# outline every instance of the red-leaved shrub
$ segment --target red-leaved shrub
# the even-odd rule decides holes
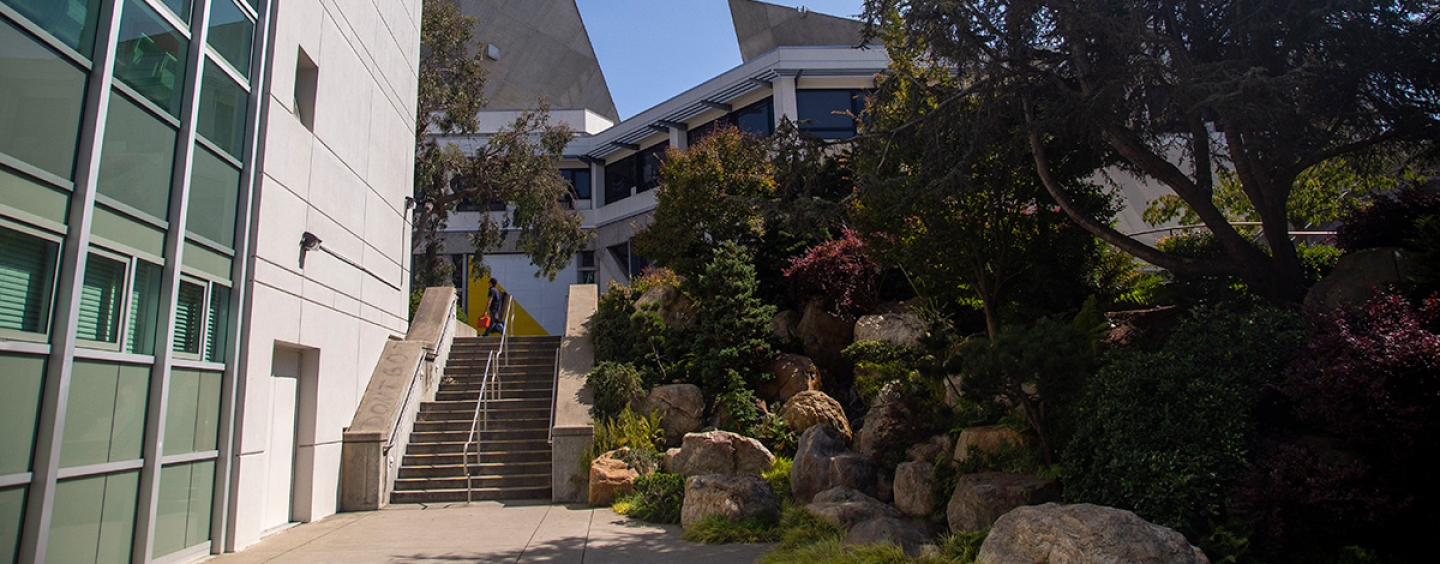
[[[833,312],[854,314],[863,312],[874,306],[878,300],[877,280],[881,269],[866,253],[866,245],[853,230],[845,228],[841,237],[814,246],[790,260],[790,265],[782,272],[788,281],[791,295],[798,305],[815,298],[823,299],[826,308]]]
[[[1440,485],[1434,478],[1433,456],[1440,448],[1440,315],[1440,297],[1432,296],[1417,306],[1401,295],[1385,294],[1364,305],[1313,318],[1310,340],[1280,387],[1294,413],[1292,423],[1258,446],[1253,463],[1235,492],[1233,509],[1249,522],[1258,544],[1274,555],[1357,544],[1378,549],[1402,556],[1428,540],[1422,531],[1440,520]]]

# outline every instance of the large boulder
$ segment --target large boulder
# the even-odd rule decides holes
[[[805,353],[809,357],[817,364],[833,374],[845,371],[848,366],[841,354],[841,350],[853,342],[854,332],[854,319],[833,314],[827,311],[820,300],[811,300],[805,307],[796,329]]]
[[[895,448],[900,445],[912,445],[927,435],[916,436],[917,432],[926,432],[931,423],[925,420],[927,414],[920,411],[916,399],[903,393],[894,382],[885,386],[871,404],[856,435],[855,444],[858,451],[874,458],[882,449]]]
[[[1052,480],[1044,480],[1028,475],[989,472],[961,476],[948,504],[946,513],[950,532],[956,533],[980,530],[990,526],[1001,516],[1017,507],[1039,504],[1058,500],[1060,496],[1059,484]]]
[[[863,316],[856,321],[853,338],[857,341],[875,341],[884,342],[907,348],[918,348],[926,334],[925,325],[915,313],[889,313]]]
[[[953,441],[946,433],[933,436],[922,442],[913,445],[906,450],[907,460],[915,462],[931,462],[936,460],[942,455],[950,455],[953,449]]]
[[[740,474],[759,475],[769,470],[776,459],[771,452],[755,439],[719,430],[702,433],[692,433],[685,435],[680,449],[671,459],[669,463],[672,472],[688,476],[711,474]]]
[[[1020,507],[999,518],[992,527],[977,556],[976,564],[1209,564],[1208,558],[1176,531],[1147,522],[1129,511],[1088,504],[1066,505],[1048,504]]]
[[[697,309],[695,303],[683,294],[677,287],[663,284],[654,286],[647,290],[633,305],[636,311],[652,310],[659,314],[662,320],[667,327],[674,329],[686,327],[693,323]]]
[[[905,462],[897,465],[893,485],[895,507],[904,515],[910,517],[923,517],[929,515],[935,508],[932,491],[933,483],[932,476],[934,465],[929,462]]]
[[[621,459],[619,451],[610,451],[600,455],[592,461],[589,471],[588,502],[590,506],[609,506],[619,495],[633,491],[633,480],[639,476],[639,472]]]
[[[968,427],[962,431],[956,443],[953,458],[956,462],[966,462],[970,457],[972,450],[981,453],[991,454],[1005,449],[1014,448],[1024,444],[1024,439],[1020,434],[1011,429],[999,426]]]
[[[772,520],[778,518],[779,500],[768,482],[758,475],[714,474],[694,476],[687,479],[681,513],[681,524],[686,530],[705,518],[715,515],[720,515],[733,522],[751,519]]]
[[[852,437],[852,432],[840,403],[823,392],[811,390],[798,393],[785,402],[777,414],[796,432],[803,433],[811,427],[818,424],[825,424],[835,428],[841,435],[844,441],[849,442]]]
[[[771,365],[769,370],[773,378],[763,383],[758,390],[758,394],[761,398],[778,403],[787,401],[795,395],[805,391],[820,390],[821,380],[818,368],[809,358],[802,355],[785,353],[780,355]]]
[[[931,542],[931,537],[923,528],[894,517],[882,516],[861,523],[849,529],[844,538],[844,543],[850,545],[863,545],[890,544],[902,548],[906,555],[915,558],[920,556],[925,545]]]
[[[798,328],[801,318],[801,314],[793,310],[785,310],[777,313],[772,319],[770,324],[771,334],[780,341],[792,341],[797,342],[801,340]]]
[[[699,387],[692,384],[673,384],[659,386],[653,389],[640,404],[640,413],[658,412],[661,416],[660,424],[665,434],[667,446],[677,446],[686,434],[698,431],[704,427],[704,409],[705,405],[703,395]]]
[[[1374,296],[1377,288],[1382,288],[1401,281],[1410,269],[1410,260],[1402,250],[1397,248],[1376,248],[1357,251],[1341,256],[1332,272],[1321,279],[1307,293],[1304,302],[1306,308],[1313,311],[1330,311],[1346,305],[1356,305],[1364,303]]]
[[[810,513],[842,530],[847,530],[863,522],[880,517],[888,517],[897,518],[902,516],[895,508],[853,488],[838,486],[821,492],[815,495],[811,503],[804,506]]]
[[[874,493],[877,468],[873,460],[861,454],[847,451],[844,438],[834,427],[826,424],[810,426],[801,436],[790,474],[792,494],[801,505],[810,503],[816,494],[836,486],[847,486],[870,495]]]

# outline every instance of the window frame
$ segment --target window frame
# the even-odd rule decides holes
[[[48,344],[54,322],[54,303],[58,289],[57,281],[60,273],[61,257],[64,251],[64,236],[14,221],[0,214],[0,227],[6,228],[26,236],[30,236],[55,245],[53,254],[49,260],[50,274],[44,298],[45,304],[41,318],[41,331],[35,332],[0,328],[0,342],[13,341]]]

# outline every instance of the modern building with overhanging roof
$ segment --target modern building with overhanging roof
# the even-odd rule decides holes
[[[554,282],[535,277],[536,269],[512,246],[483,257],[512,298],[521,321],[514,327],[528,334],[558,334],[564,325],[566,287],[571,284],[622,282],[639,273],[649,262],[631,250],[630,241],[649,221],[656,204],[655,194],[661,158],[668,148],[685,149],[718,124],[730,124],[755,135],[770,135],[784,119],[797,123],[801,131],[828,139],[845,139],[855,135],[866,92],[874,88],[876,75],[885,71],[890,60],[882,47],[859,48],[861,22],[752,0],[729,0],[737,40],[746,59],[742,64],[621,122],[612,124],[605,109],[552,104],[552,120],[569,124],[576,133],[559,168],[574,189],[571,203],[595,237]],[[469,234],[477,227],[481,213],[505,213],[475,206],[453,214],[441,239],[457,264],[457,282],[463,287],[471,322],[482,313],[486,284],[483,280],[465,280]],[[492,102],[481,116],[482,132],[493,132],[521,110],[536,107],[533,99],[513,108]],[[504,37],[481,33],[476,38],[486,45],[495,45],[502,59],[525,47],[504,45]],[[475,136],[448,139],[471,152],[489,139],[484,133]]]
[[[421,1],[347,2],[312,0],[0,0],[0,386],[0,562],[182,562],[246,546],[274,531],[336,512],[341,431],[349,423],[384,342],[406,332],[410,232],[405,198],[411,194]]]

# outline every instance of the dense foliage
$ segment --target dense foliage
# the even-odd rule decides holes
[[[1295,181],[1307,169],[1335,158],[1409,140],[1435,139],[1440,117],[1440,69],[1433,56],[1440,51],[1440,3],[1429,0],[1378,3],[1358,0],[1312,3],[1266,0],[1240,3],[1218,0],[1079,2],[1048,0],[867,0],[865,14],[875,32],[899,30],[886,44],[892,54],[905,48],[922,52],[939,68],[955,71],[966,88],[955,95],[957,102],[984,105],[977,115],[1014,120],[1016,103],[1026,126],[1017,130],[1030,144],[1035,172],[1066,214],[1096,236],[1153,265],[1184,274],[1240,276],[1255,293],[1297,303],[1305,291],[1300,265],[1287,231]],[[1118,156],[1130,170],[1171,189],[1217,237],[1225,255],[1214,260],[1189,260],[1160,251],[1126,235],[1079,205],[1058,171],[1074,147],[1049,145],[1057,137],[1073,138],[1081,147]],[[1217,207],[1215,167],[1231,166],[1246,198],[1262,223],[1269,254],[1259,252]]]
[[[1079,406],[1078,426],[1063,455],[1065,498],[1071,502],[1089,502],[1128,509],[1153,522],[1176,528],[1196,539],[1224,520],[1228,492],[1247,465],[1247,448],[1255,427],[1253,413],[1268,388],[1281,382],[1281,370],[1296,353],[1303,338],[1303,325],[1294,313],[1258,306],[1248,311],[1231,312],[1239,305],[1231,304],[1225,309],[1202,309],[1178,325],[1157,351],[1127,350],[1118,352],[1087,381]]]
[[[747,391],[753,399],[753,390],[770,375],[763,370],[775,357],[769,339],[769,324],[775,313],[774,306],[761,303],[754,295],[757,283],[754,269],[746,250],[732,243],[727,243],[720,246],[702,271],[685,282],[688,292],[697,302],[695,325],[690,335],[689,350],[693,357],[693,381],[711,398],[727,393],[742,396]],[[744,398],[736,397],[729,408],[743,411]]]
[[[592,393],[593,401],[591,412],[595,420],[612,419],[619,416],[621,412],[644,399],[646,391],[638,371],[631,364],[602,361],[586,376],[586,384]]]
[[[636,477],[633,483],[634,490],[617,499],[613,507],[617,513],[652,523],[669,524],[678,524],[680,520],[686,477],[682,475],[660,472],[656,472]]]
[[[1393,192],[1377,195],[1365,203],[1352,205],[1346,209],[1341,218],[1343,222],[1337,232],[1337,245],[1347,251],[1379,247],[1398,247],[1415,248],[1436,245],[1436,240],[1420,238],[1420,222],[1426,217],[1440,217],[1440,192],[1427,191],[1410,186]]]
[[[878,301],[878,279],[881,268],[866,254],[866,245],[853,230],[845,228],[840,238],[813,246],[791,260],[782,273],[788,280],[793,303],[803,304],[813,299],[820,299],[827,310],[839,314],[857,315],[869,311]]]
[[[1310,341],[1281,386],[1296,420],[1273,433],[1237,495],[1237,506],[1270,553],[1327,554],[1350,544],[1369,546],[1388,556],[1415,555],[1425,550],[1429,525],[1440,521],[1440,488],[1434,480],[1430,456],[1440,448],[1440,297],[1413,304],[1403,296],[1386,294],[1361,307],[1349,308],[1313,319]]]

